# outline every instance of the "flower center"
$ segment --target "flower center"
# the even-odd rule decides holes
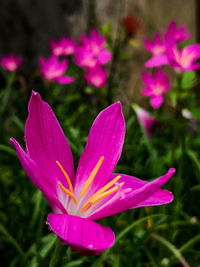
[[[86,211],[94,204],[98,202],[104,198],[112,194],[121,189],[121,188],[124,184],[124,182],[118,183],[118,180],[122,177],[119,175],[105,185],[91,196],[82,206],[79,213],[80,214]],[[56,161],[56,163],[60,169],[67,181],[69,188],[68,190],[59,180],[58,183],[59,187],[61,188],[63,192],[72,198],[73,202],[77,205],[79,204],[77,199],[74,193],[73,187],[70,179],[60,162]],[[103,155],[99,160],[90,174],[89,177],[84,184],[80,193],[80,197],[83,197],[86,193],[87,192],[96,176],[96,175],[100,168],[104,160],[104,159]]]
[[[163,87],[161,84],[157,84],[153,89],[153,90],[156,95],[160,95],[164,92]]]
[[[195,56],[195,54],[193,53],[189,53],[191,54],[187,53],[186,49],[185,51],[184,49],[183,52],[180,58],[180,63],[181,63],[183,67],[188,67],[191,63],[191,62]]]
[[[166,50],[164,45],[158,45],[154,47],[153,50],[153,54],[155,55],[159,55],[164,53],[165,51]]]

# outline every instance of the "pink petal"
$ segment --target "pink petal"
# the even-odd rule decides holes
[[[170,87],[170,83],[169,78],[161,68],[158,68],[156,71],[154,76],[158,83],[163,85],[163,93],[167,91],[168,91],[169,87]]]
[[[66,211],[60,202],[57,198],[57,196],[55,190],[49,182],[48,176],[47,178],[42,171],[23,149],[21,147],[17,141],[13,138],[10,139],[10,140],[14,147],[17,153],[19,159],[24,170],[29,177],[32,182],[38,189],[42,191],[44,195],[50,204],[53,210],[57,210],[58,212],[58,209],[64,213],[66,213]]]
[[[161,35],[159,33],[155,33],[154,36],[153,40],[154,38],[154,44],[162,44]]]
[[[156,55],[158,56],[153,56],[152,58],[145,62],[144,66],[148,68],[157,67],[164,66],[162,65],[167,65],[169,64],[168,59],[168,57],[164,55]]]
[[[97,65],[96,67],[90,68],[87,70],[84,76],[84,77],[87,82],[95,87],[99,88],[103,87],[106,83],[107,77],[107,73],[101,65]]]
[[[106,49],[102,49],[99,54],[98,57],[98,63],[103,64],[103,65],[110,61],[112,57],[112,55],[110,51]]]
[[[165,190],[161,190],[160,188],[160,190],[156,192],[153,196],[150,197],[146,200],[142,202],[137,205],[133,206],[133,208],[135,208],[147,206],[157,206],[165,204],[167,204],[173,201],[174,197],[172,193],[172,192]]]
[[[122,174],[112,174],[109,180],[111,180],[118,175],[121,175],[120,183],[125,182],[124,186],[123,186],[121,191],[118,191],[113,197],[113,194],[103,199],[103,203],[94,204],[93,211],[89,217],[89,219],[95,220],[121,212],[129,209],[136,208],[142,206],[162,205],[163,204],[170,203],[173,199],[172,193],[165,190],[160,189],[173,175],[176,169],[171,168],[166,174],[150,182],[143,181],[137,178]]]
[[[106,226],[102,226],[90,220],[76,216],[69,215],[63,214],[49,214],[47,220],[47,224],[49,224],[51,230],[62,240],[63,244],[68,245],[72,248],[71,249],[79,252],[85,255],[99,255],[103,251],[111,247],[114,243],[115,239],[115,235],[111,229]]]
[[[165,38],[166,40],[169,39],[174,39],[177,43],[187,40],[191,35],[191,33],[187,32],[186,26],[183,26],[179,28],[177,27],[177,23],[174,21],[172,21],[169,25],[167,30],[165,34]]]
[[[190,56],[191,57],[191,61],[194,61],[198,59],[199,57],[200,59],[200,44],[196,44],[192,45],[189,45],[183,48],[182,53],[186,53],[185,54]]]
[[[103,185],[110,175],[115,167],[120,157],[123,145],[125,133],[125,123],[120,102],[116,102],[105,109],[98,115],[93,124],[89,133],[88,140],[84,151],[81,156],[79,163],[75,182],[76,184],[77,194],[79,193],[84,183],[88,178],[97,163],[102,156],[104,157],[104,161],[101,166],[93,181],[92,185],[88,190],[90,194],[97,190],[97,189]]]
[[[151,89],[150,91],[149,87],[148,89],[144,89],[140,90],[140,93],[145,96],[152,96],[153,93]]]
[[[189,67],[184,71],[196,70],[200,68],[200,63],[194,63],[196,64],[191,64],[190,67]]]
[[[97,29],[92,29],[89,34],[90,37],[89,40],[91,43],[92,44],[96,44],[94,45],[99,47],[99,48],[103,47],[103,46],[106,41],[105,37],[102,35],[100,33]]]
[[[144,41],[144,45],[147,50],[151,53],[152,53],[153,46],[154,46],[150,40],[146,39]]]
[[[73,160],[71,151],[69,145],[65,136],[52,110],[48,104],[43,101],[38,93],[33,92],[30,100],[28,109],[29,113],[26,123],[25,128],[25,137],[27,152],[31,159],[35,161],[39,168],[44,172],[46,176],[52,184],[52,187],[56,188],[58,180],[62,182],[64,186],[69,187],[66,180],[56,163],[56,160],[60,162],[72,181],[73,181],[74,177]]]
[[[159,96],[152,96],[150,100],[150,102],[151,106],[155,109],[157,109],[162,105],[163,101],[163,96],[161,95],[157,95]]]
[[[58,77],[54,80],[57,82],[63,84],[68,84],[73,82],[74,80],[74,78],[70,76],[60,76],[62,77]]]
[[[142,72],[142,76],[141,74],[142,78],[142,80],[144,84],[148,87],[150,87],[153,82],[153,78],[151,74],[147,72]]]

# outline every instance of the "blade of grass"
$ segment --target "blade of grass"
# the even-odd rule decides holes
[[[190,266],[185,259],[181,253],[181,251],[174,246],[174,245],[164,238],[157,234],[153,233],[151,235],[153,238],[154,239],[158,241],[170,250],[179,261],[182,265],[184,267],[190,267]]]
[[[69,263],[68,263],[62,267],[72,267],[79,266],[83,266],[83,265],[87,259],[87,257],[83,257],[80,259],[72,261]]]
[[[191,239],[183,245],[180,249],[181,252],[185,250],[196,243],[196,242],[200,241],[200,234]]]
[[[57,236],[54,234],[50,234],[46,236],[42,239],[42,243],[44,243],[43,247],[41,248],[40,253],[41,258],[45,258],[48,254],[49,252],[53,247],[54,246],[57,239]]]
[[[15,247],[15,248],[25,261],[25,254],[23,250],[19,244],[16,240],[17,239],[13,238],[11,234],[6,230],[4,226],[0,224],[0,231],[5,237],[8,242]]]
[[[0,144],[0,150],[8,153],[15,156],[16,158],[17,156],[15,150],[8,146]]]
[[[187,153],[190,158],[193,162],[195,166],[196,167],[199,174],[197,177],[197,178],[200,183],[200,162],[198,158],[198,157],[195,152],[191,150],[187,150]]]

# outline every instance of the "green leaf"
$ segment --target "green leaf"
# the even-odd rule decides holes
[[[53,247],[54,246],[57,239],[57,236],[54,234],[50,234],[46,236],[42,239],[42,241],[43,245],[40,251],[40,255],[43,259],[44,258],[48,255],[49,252]]]
[[[189,72],[185,72],[182,77],[181,82],[181,88],[184,89],[189,89],[195,86],[196,82],[196,73],[193,71],[187,71]]]

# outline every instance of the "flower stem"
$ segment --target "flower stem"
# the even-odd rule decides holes
[[[173,135],[172,150],[171,163],[174,164],[175,160],[175,154],[178,143],[179,144],[178,140],[179,140],[178,136],[181,131],[180,126],[182,122],[182,117],[181,113],[182,111],[183,105],[181,97],[181,81],[182,77],[183,76],[179,75],[177,77],[177,85],[176,89],[177,95],[175,109],[175,113],[173,125]]]
[[[16,75],[16,73],[14,72],[10,72],[12,73],[9,73],[7,80],[7,82],[5,90],[5,95],[3,99],[1,109],[1,113],[3,114],[8,104],[9,100],[12,90],[12,85],[15,79]]]
[[[54,251],[51,258],[50,262],[49,267],[58,267],[62,266],[62,261],[64,252],[66,248],[66,247],[61,244],[59,239],[57,239],[57,240]]]

